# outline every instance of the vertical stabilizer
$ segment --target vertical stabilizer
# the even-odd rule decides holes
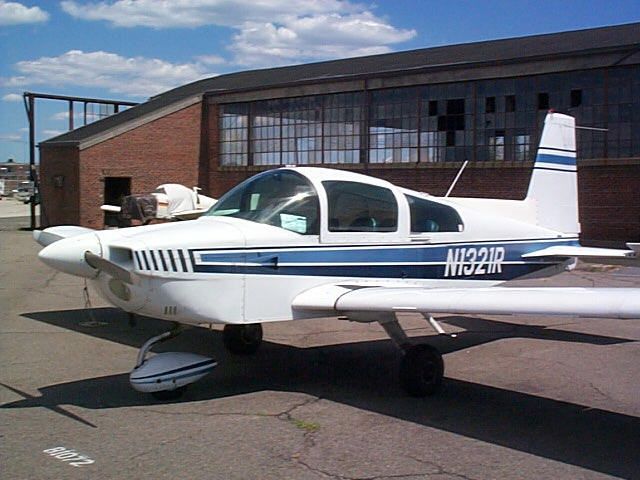
[[[542,134],[527,195],[527,201],[534,203],[536,211],[536,223],[540,226],[561,232],[578,234],[580,230],[578,215],[575,119],[567,115],[549,112],[546,117]]]

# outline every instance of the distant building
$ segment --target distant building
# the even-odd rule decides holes
[[[30,175],[29,164],[17,163],[11,158],[4,162],[0,163],[0,183],[2,184],[4,192],[0,192],[4,195],[9,196],[13,190],[17,189],[21,182],[28,181],[30,180]]]
[[[465,159],[470,161],[452,195],[518,198],[524,197],[544,116],[550,108],[576,116],[578,124],[600,130],[578,130],[580,216],[585,240],[601,244],[640,240],[640,23],[619,26],[431,48],[365,57],[235,73],[202,80],[168,91],[126,111],[41,143],[43,222],[47,224],[75,223],[100,228],[105,220],[99,206],[126,194],[148,192],[166,181],[200,186],[205,194],[218,197],[234,185],[261,170],[287,164],[318,165],[349,169],[388,179],[403,186],[443,195]]]

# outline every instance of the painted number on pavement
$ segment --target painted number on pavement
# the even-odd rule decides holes
[[[76,467],[93,464],[95,461],[84,455],[79,454],[73,450],[69,449],[65,447],[55,447],[46,449],[42,452],[48,454],[53,457],[64,462],[68,462],[69,465]]]

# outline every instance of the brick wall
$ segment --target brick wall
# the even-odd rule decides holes
[[[131,194],[150,193],[161,183],[179,183],[189,187],[198,185],[198,176],[201,141],[201,104],[199,103],[173,113],[81,151],[80,156],[80,198],[81,208],[79,221],[81,225],[93,228],[103,228],[104,213],[99,209],[104,200],[104,177],[131,177]]]
[[[41,202],[41,216],[40,223],[43,227],[59,225],[79,224],[80,216],[79,189],[78,191],[79,177],[78,164],[79,160],[78,149],[74,147],[51,147],[40,149],[40,172],[39,183]]]
[[[579,166],[578,173],[580,216],[583,237],[587,243],[602,246],[624,246],[624,242],[640,242],[640,162],[636,164],[600,165]]]

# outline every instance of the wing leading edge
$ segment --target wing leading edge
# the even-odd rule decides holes
[[[295,310],[320,313],[347,314],[351,312],[417,312],[434,314],[442,313],[508,315],[515,314],[572,316],[628,319],[640,319],[640,288],[577,288],[573,287],[511,288],[496,287],[465,289],[453,289],[409,287],[367,287],[343,285],[326,285],[308,290],[295,298],[292,305]]]

